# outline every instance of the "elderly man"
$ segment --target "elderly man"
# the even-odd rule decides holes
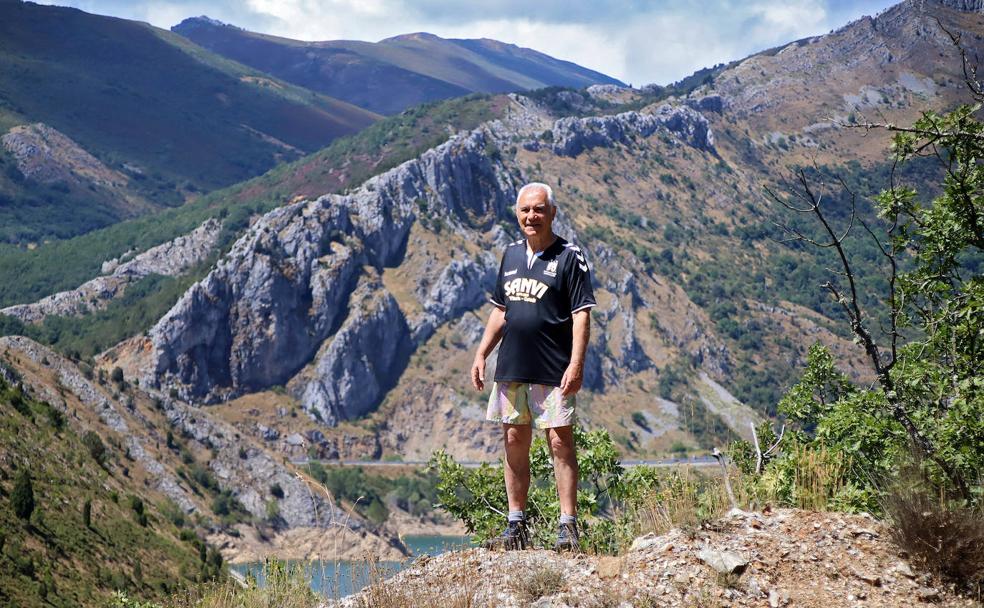
[[[595,305],[587,262],[579,248],[552,233],[552,224],[558,210],[550,186],[532,182],[519,190],[515,212],[524,238],[508,246],[503,254],[492,302],[495,307],[490,316],[471,369],[472,382],[477,391],[484,388],[486,358],[501,340],[487,418],[503,425],[505,457],[504,475],[509,505],[508,521],[504,532],[488,545],[509,550],[525,548],[529,543],[525,520],[525,509],[530,483],[529,451],[534,427],[544,429],[552,455],[561,511],[556,549],[561,550],[577,549],[576,498],[578,471],[573,435],[575,396],[582,384],[585,352],[589,337],[589,309]]]

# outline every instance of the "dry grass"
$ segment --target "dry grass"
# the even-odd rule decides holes
[[[304,569],[276,561],[269,561],[264,566],[265,583],[262,587],[251,581],[244,587],[232,580],[202,587],[189,594],[173,597],[167,605],[174,608],[316,608],[323,603],[324,598],[314,593],[310,586],[310,577]]]
[[[883,506],[891,522],[891,534],[896,543],[911,556],[916,564],[952,583],[979,601],[984,599],[984,512],[980,509],[958,505],[941,496],[934,496],[919,483],[903,487],[897,486],[891,490],[883,501]]]
[[[634,516],[637,535],[649,533],[661,535],[675,528],[679,528],[685,531],[695,532],[702,524],[719,517],[728,511],[731,506],[721,477],[713,475],[703,475],[688,468],[667,476],[667,482],[643,500],[635,510]]]
[[[815,511],[826,511],[832,498],[846,485],[849,471],[852,465],[850,459],[830,451],[824,447],[816,448],[805,446],[795,446],[792,451],[792,460],[794,464],[794,490],[793,497],[796,507]]]
[[[562,589],[564,582],[564,575],[560,570],[552,566],[545,566],[538,569],[524,573],[513,580],[511,589],[519,600],[527,604],[534,602],[540,598],[556,594]]]
[[[373,561],[367,561],[370,583],[362,591],[358,599],[358,608],[472,608],[478,605],[476,598],[481,580],[465,561],[458,559],[450,572],[442,578],[452,584],[445,586],[430,586],[424,589],[414,587],[385,584],[388,572],[379,568]]]

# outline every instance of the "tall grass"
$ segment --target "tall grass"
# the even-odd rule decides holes
[[[680,528],[686,531],[695,530],[701,525],[723,515],[731,507],[722,477],[715,474],[705,474],[688,467],[681,470],[660,475],[655,485],[636,502],[627,504],[627,511],[633,521],[631,537],[650,533],[658,535],[664,534],[675,528]],[[737,475],[737,471],[729,470],[728,475]],[[632,537],[625,540],[631,543]]]

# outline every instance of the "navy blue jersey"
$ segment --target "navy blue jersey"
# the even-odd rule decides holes
[[[491,299],[492,303],[505,310],[505,326],[498,354],[495,377],[498,382],[510,381],[559,386],[571,359],[573,339],[572,313],[595,306],[588,265],[582,251],[559,236],[556,241],[528,264],[527,244],[524,239],[510,244],[503,255],[494,292]]]

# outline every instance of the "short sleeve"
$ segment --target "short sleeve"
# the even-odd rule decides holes
[[[568,266],[567,290],[572,313],[587,309],[596,305],[592,287],[589,266],[583,253],[578,247],[570,247],[571,262]]]
[[[504,253],[500,261],[500,266],[497,274],[496,281],[490,300],[492,304],[500,308],[506,308],[505,304],[506,300],[503,277],[503,272],[506,254]]]

